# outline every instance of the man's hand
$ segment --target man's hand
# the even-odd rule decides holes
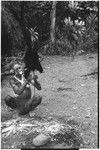
[[[29,81],[27,82],[31,82],[33,80],[32,75],[29,75],[27,80]]]
[[[33,77],[33,80],[37,80],[38,78],[37,74],[36,76],[35,74]]]
[[[30,74],[28,78],[28,80],[30,83],[33,79],[35,82],[38,78],[38,76],[36,75],[32,75]]]
[[[26,80],[24,76],[22,76],[23,83],[24,83],[28,84],[29,82],[30,81]]]

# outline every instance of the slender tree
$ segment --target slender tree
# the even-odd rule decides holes
[[[51,39],[52,43],[55,43],[55,32],[56,18],[56,6],[57,2],[55,1],[54,0],[52,4],[51,15]]]

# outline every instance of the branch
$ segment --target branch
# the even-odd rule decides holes
[[[98,74],[98,71],[90,73],[89,73],[85,75],[80,76],[80,77],[89,76],[93,75]]]

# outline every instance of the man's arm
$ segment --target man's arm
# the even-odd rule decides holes
[[[28,81],[35,87],[39,90],[41,90],[41,86],[39,82],[36,80],[38,79],[37,75],[33,75],[35,74],[31,75],[28,77]]]
[[[28,81],[26,81],[19,87],[15,84],[13,79],[11,79],[10,82],[11,88],[12,86],[14,93],[15,91],[15,94],[19,95],[23,92],[25,88],[28,83]]]
[[[39,82],[36,80],[32,80],[30,81],[33,86],[34,86],[39,90],[41,90],[41,86]]]

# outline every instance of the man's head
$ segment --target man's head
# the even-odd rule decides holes
[[[23,69],[21,65],[17,63],[15,65],[14,63],[12,70],[13,68],[14,73],[17,74],[22,75],[23,73]]]

